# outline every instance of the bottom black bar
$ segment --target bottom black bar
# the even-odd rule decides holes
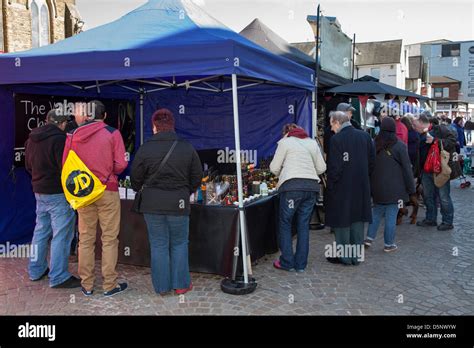
[[[223,344],[224,337],[228,337],[231,342],[262,344],[274,343],[295,345],[307,343],[332,345],[336,344],[343,345],[407,345],[425,346],[446,345],[450,347],[473,347],[474,343],[473,325],[474,321],[472,316],[457,317],[372,317],[211,317],[94,317],[70,317],[6,316],[0,318],[0,344],[2,348],[33,345],[58,345],[65,346],[78,345],[89,346],[94,344],[103,345],[115,344],[139,346],[154,342],[179,344]]]

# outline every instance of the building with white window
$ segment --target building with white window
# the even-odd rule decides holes
[[[464,107],[469,116],[474,117],[474,41],[468,41],[456,42],[448,41],[446,42],[422,44],[421,50],[424,60],[428,64],[427,68],[429,75],[428,82],[433,85],[434,81],[438,81],[437,91],[432,87],[432,96],[446,94],[448,86],[439,86],[439,76],[455,81],[458,86],[458,91],[454,98],[450,95],[449,99],[455,101],[452,105],[456,112],[463,112]],[[441,88],[445,89],[441,93]],[[446,79],[442,80],[445,84]],[[451,95],[451,88],[449,92]]]
[[[0,52],[12,52],[21,51],[50,44],[71,36],[80,31],[83,24],[75,5],[75,0],[0,0]]]
[[[405,89],[405,80],[409,72],[408,53],[403,44],[403,40],[392,40],[388,41],[370,42],[360,43],[356,43],[355,74],[355,79],[368,75],[377,79],[381,82],[398,88]]]
[[[432,93],[432,102],[434,111],[437,116],[445,115],[452,119],[458,116],[466,116],[468,109],[468,102],[462,100],[459,95],[461,85],[461,81],[445,76],[431,76],[430,81]]]

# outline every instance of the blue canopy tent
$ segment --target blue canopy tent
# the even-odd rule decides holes
[[[261,156],[274,152],[282,124],[295,121],[311,133],[311,94],[314,89],[314,71],[284,58],[275,55],[227,28],[189,0],[151,0],[144,5],[113,22],[90,30],[52,45],[28,51],[0,56],[0,116],[2,120],[0,131],[0,194],[2,201],[0,208],[0,243],[8,241],[15,243],[29,242],[34,227],[35,205],[28,176],[22,168],[12,169],[15,127],[14,95],[21,93],[89,98],[121,98],[136,101],[138,117],[137,126],[140,136],[136,143],[142,143],[151,133],[149,118],[157,106],[170,108],[177,116],[177,132],[199,149],[229,146],[239,152],[242,146],[259,150]],[[239,198],[239,206],[243,207],[243,200],[240,156],[236,156]],[[246,246],[245,216],[240,208],[242,255],[247,255]],[[243,256],[244,279],[247,284],[249,264]]]

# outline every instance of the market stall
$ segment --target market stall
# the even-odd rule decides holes
[[[34,201],[28,176],[22,168],[12,168],[15,153],[15,96],[22,94],[108,99],[118,98],[131,101],[135,106],[136,148],[151,135],[149,118],[156,107],[167,107],[175,113],[177,134],[190,141],[198,150],[230,148],[240,155],[242,149],[257,151],[259,160],[274,152],[282,124],[294,121],[311,132],[311,94],[314,89],[314,75],[311,70],[289,60],[276,56],[230,30],[208,15],[191,1],[152,0],[114,22],[85,32],[55,44],[24,52],[0,56],[0,110],[3,126],[0,130],[0,179],[3,184],[0,188],[0,193],[9,203],[1,205],[0,241],[26,242],[30,240],[34,225]],[[238,214],[239,238],[243,265],[244,283],[248,283],[249,263],[247,257],[247,238],[257,238],[246,233],[246,206],[243,182],[241,156],[235,157],[236,194],[237,204],[230,205],[229,214]],[[133,218],[130,214],[122,217],[125,223]],[[211,211],[214,207],[200,208]],[[199,243],[199,234],[194,244]]]
[[[361,110],[361,125],[366,129],[374,126],[374,115],[370,114],[374,108],[374,104],[368,100],[372,99],[376,100],[379,105],[384,101],[390,110],[402,114],[407,112],[418,113],[424,110],[419,104],[420,100],[425,102],[430,99],[428,97],[419,95],[412,92],[376,81],[372,77],[367,76],[355,82],[332,88],[326,91],[329,98],[333,95],[340,95],[353,97],[357,97],[359,101],[359,110]]]
[[[234,251],[238,244],[237,234],[239,223],[239,207],[217,205],[209,206],[198,204],[191,204],[189,244],[189,253],[190,271],[195,272],[216,274],[227,277],[232,276],[234,267],[240,267],[240,262],[234,263]],[[244,209],[246,217],[249,251],[253,263],[267,254],[278,252],[277,238],[278,214],[278,195],[271,195],[246,205]],[[132,200],[121,200],[121,232],[119,236],[119,263],[146,267],[150,267],[150,252],[146,225],[142,215],[131,212]],[[101,245],[98,237],[96,248],[96,256],[100,258]]]

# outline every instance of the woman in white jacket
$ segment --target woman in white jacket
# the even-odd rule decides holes
[[[280,258],[273,263],[274,267],[281,270],[302,272],[306,269],[309,250],[309,224],[319,190],[320,175],[326,171],[326,165],[319,146],[315,140],[311,139],[303,129],[294,124],[288,124],[283,127],[283,137],[279,142],[274,158],[270,165],[271,172],[279,177],[278,187],[280,200],[279,235],[279,243],[281,254]],[[296,214],[297,238],[296,253],[293,252],[292,241],[292,221]]]

